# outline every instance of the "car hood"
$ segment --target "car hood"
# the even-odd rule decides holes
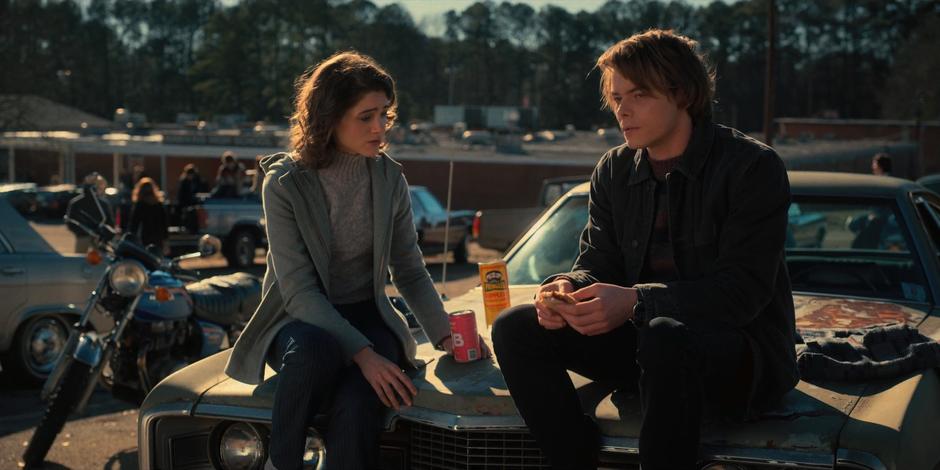
[[[706,422],[702,436],[703,444],[726,447],[759,448],[795,451],[831,453],[837,446],[839,432],[866,389],[866,383],[801,381],[778,408],[763,414],[758,420],[741,423]],[[419,345],[418,356],[428,364],[413,374],[414,383],[420,390],[413,407],[403,408],[399,414],[389,414],[389,420],[408,419],[456,429],[490,425],[497,427],[523,426],[496,362],[491,359],[461,365],[424,343]],[[806,338],[821,335],[833,329],[860,328],[881,324],[903,322],[916,326],[927,316],[920,311],[895,304],[807,295],[795,295],[797,324]],[[641,417],[639,398],[635,393],[615,393],[571,372],[586,410],[592,410],[605,436],[632,441],[639,436]],[[264,383],[256,386],[244,384],[231,379],[223,380],[208,389],[201,397],[195,409],[197,415],[201,410],[246,409],[246,415],[269,417],[276,384],[273,371],[267,368]],[[484,323],[481,289],[477,288],[444,304],[448,312],[472,308],[477,314],[478,328],[489,343],[489,330]],[[538,286],[520,286],[511,288],[512,305],[529,302]]]

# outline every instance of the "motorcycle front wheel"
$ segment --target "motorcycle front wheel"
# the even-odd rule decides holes
[[[68,417],[79,402],[89,380],[91,367],[86,364],[66,358],[61,359],[70,361],[58,384],[52,392],[45,412],[30,441],[26,450],[23,455],[23,459],[26,469],[41,467],[48,452],[56,437],[61,431]]]

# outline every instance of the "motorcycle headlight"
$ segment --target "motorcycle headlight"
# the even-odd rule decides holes
[[[224,470],[258,470],[262,468],[265,462],[265,446],[264,439],[259,431],[252,425],[245,423],[234,423],[225,428],[218,442],[218,462]]]
[[[112,288],[120,295],[126,297],[133,297],[139,294],[147,284],[148,277],[147,272],[141,263],[133,260],[122,260],[111,267],[109,282]]]

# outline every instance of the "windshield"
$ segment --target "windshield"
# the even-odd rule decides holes
[[[907,228],[901,223],[894,202],[890,200],[825,199],[819,200],[796,197],[788,212],[789,223],[786,238],[786,257],[793,290],[921,302],[928,301],[927,284],[911,250]],[[532,236],[524,240],[506,261],[512,284],[538,284],[550,275],[569,271],[577,257],[579,236],[588,218],[587,195],[569,197],[540,225]]]
[[[927,300],[927,284],[910,248],[910,236],[893,200],[819,199],[795,197],[790,209],[786,245],[786,257],[792,284],[794,290],[923,302]]]
[[[570,271],[579,251],[579,238],[588,218],[587,194],[569,198],[556,208],[547,220],[537,228],[536,232],[524,242],[507,261],[507,266],[510,282],[514,284],[539,284],[547,277],[554,274]]]

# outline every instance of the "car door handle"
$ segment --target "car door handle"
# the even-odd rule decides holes
[[[25,273],[25,269],[18,267],[7,266],[7,267],[0,268],[0,272],[4,275],[10,276],[17,275]]]

